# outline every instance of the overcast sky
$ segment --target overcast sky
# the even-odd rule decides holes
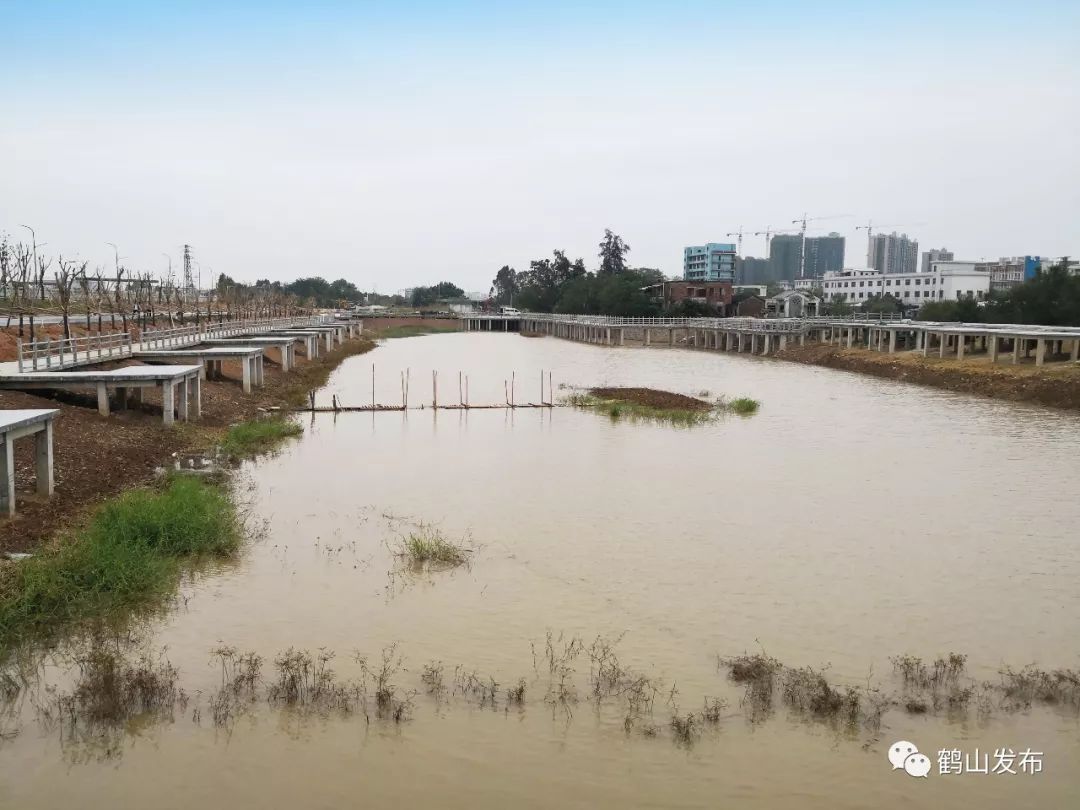
[[[596,245],[607,226],[631,243],[631,263],[679,274],[683,245],[722,240],[738,228],[789,227],[802,214],[838,217],[810,223],[814,234],[836,229],[847,236],[847,265],[865,266],[866,220],[917,236],[921,249],[946,245],[961,258],[1080,254],[1080,2],[1023,2],[548,2],[517,6],[485,2],[243,3],[87,3],[0,0],[0,99],[0,231],[25,239],[30,224],[47,248],[111,266],[113,241],[132,266],[161,272],[189,241],[205,274],[224,272],[244,280],[320,275],[387,292],[446,279],[482,291],[503,263],[520,268],[557,247],[596,265]],[[746,235],[743,254],[762,255],[764,238]]]

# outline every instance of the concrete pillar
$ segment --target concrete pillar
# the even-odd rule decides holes
[[[244,393],[251,393],[252,377],[253,368],[252,367],[252,359],[248,357],[243,358],[241,363],[242,369],[242,385]]]
[[[805,345],[806,339],[806,333],[804,332],[805,333],[800,333],[799,338],[799,345],[801,346]]]
[[[966,336],[962,334],[957,336],[957,359],[962,360],[964,356],[966,345]]]
[[[9,433],[5,433],[3,437],[4,446],[0,455],[0,485],[3,504],[9,516],[15,514],[15,466],[13,454],[13,441]]]
[[[264,386],[264,355],[261,353],[255,356],[257,371],[257,376],[256,385],[260,387]]]
[[[96,385],[98,410],[100,415],[105,417],[109,416],[110,410],[109,405],[107,385],[103,382],[98,382]]]
[[[644,331],[644,344],[647,348],[651,343],[651,330],[646,326],[643,331]]]
[[[783,351],[786,349],[787,337],[784,333],[779,336],[779,351]]]
[[[1038,338],[1036,342],[1036,365],[1040,366],[1044,364],[1046,349],[1046,340],[1042,338]]]
[[[854,340],[854,336],[855,330],[851,327],[847,327],[847,348],[852,348]]]
[[[939,339],[939,358],[944,358],[946,350],[948,341],[948,336],[944,333],[938,333]]]
[[[888,352],[891,354],[895,353],[896,347],[896,341],[897,333],[895,329],[889,329],[888,348]]]
[[[175,392],[174,383],[168,379],[161,382],[162,390],[163,414],[163,420],[166,425],[172,425],[174,422],[175,400]]]
[[[1080,339],[1073,339],[1071,346],[1070,358],[1073,362],[1080,360]]]
[[[987,344],[990,362],[994,364],[997,360],[998,348],[998,336],[995,334],[989,336]]]
[[[35,435],[35,456],[36,490],[39,495],[52,496],[54,492],[53,443],[53,421],[50,419],[45,422],[44,429],[39,431]]]
[[[1018,364],[1019,362],[1021,347],[1021,339],[1014,336],[1013,339],[1012,364]]]
[[[178,415],[181,421],[188,422],[189,414],[189,389],[188,377],[184,377],[178,384],[178,392],[177,405]]]
[[[625,328],[620,327],[618,331],[618,343],[621,347],[625,345]]]
[[[191,388],[191,397],[192,417],[196,420],[201,419],[201,382],[197,376],[192,379]]]

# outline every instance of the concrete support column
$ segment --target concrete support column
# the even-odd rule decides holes
[[[996,363],[998,351],[998,337],[996,334],[988,336],[988,341],[987,345],[989,357],[991,363]]]
[[[1046,349],[1046,340],[1042,338],[1038,338],[1036,344],[1036,365],[1040,366],[1044,364]]]
[[[854,336],[855,330],[849,326],[847,329],[847,348],[852,348],[854,341]]]
[[[4,446],[0,452],[0,494],[0,502],[9,516],[15,515],[15,466],[13,454],[13,441],[10,434],[4,434],[3,441]]]
[[[1080,360],[1080,339],[1074,339],[1071,344],[1070,358],[1073,362]]]
[[[48,419],[44,424],[44,428],[35,434],[35,458],[36,490],[39,495],[51,496],[54,492],[53,445],[53,427],[52,420]]]
[[[192,417],[196,420],[201,419],[201,382],[197,376],[193,378],[191,386],[191,397]]]
[[[1017,365],[1019,361],[1021,349],[1021,339],[1017,337],[1013,337],[1012,364]]]
[[[948,341],[948,336],[944,333],[939,333],[939,358],[944,358],[946,350]]]
[[[173,382],[165,379],[161,384],[162,390],[163,414],[163,420],[166,425],[173,425],[175,417],[174,413],[175,409],[175,388]]]
[[[625,328],[620,327],[618,331],[618,343],[621,347],[625,345]]]
[[[964,356],[966,345],[966,336],[962,334],[957,336],[957,360],[962,360]]]
[[[261,388],[264,384],[264,355],[260,353],[260,354],[256,356],[257,368],[257,380],[256,384]]]
[[[896,341],[897,333],[895,329],[889,330],[888,347],[888,352],[891,354],[895,353],[896,347]]]
[[[110,412],[107,385],[103,382],[98,382],[96,386],[98,411],[101,416],[108,417]]]
[[[184,377],[178,384],[178,388],[177,409],[180,420],[186,422],[189,418],[189,388],[188,377]]]
[[[644,345],[647,347],[651,345],[651,330],[646,326],[643,331],[644,331]]]
[[[242,359],[241,363],[242,369],[242,386],[244,393],[251,393],[253,370],[253,363],[252,358],[248,357]]]
[[[779,351],[784,351],[786,348],[787,336],[782,333],[779,337]]]

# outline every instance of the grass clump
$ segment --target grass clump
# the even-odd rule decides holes
[[[287,439],[303,434],[303,428],[297,423],[282,417],[274,417],[266,419],[259,419],[234,425],[230,427],[221,445],[221,451],[232,458],[241,458],[256,455],[273,449]]]
[[[467,563],[469,558],[469,549],[447,538],[435,528],[423,527],[410,533],[403,539],[397,554],[415,567],[421,567],[428,564],[433,564],[443,567],[455,567]]]
[[[0,571],[0,653],[25,636],[41,633],[68,622],[103,615],[116,609],[140,604],[173,588],[184,559],[228,556],[239,546],[241,531],[234,507],[224,489],[193,477],[173,476],[159,489],[140,489],[127,492],[100,508],[85,527],[54,547]]]
[[[725,411],[739,415],[751,415],[757,412],[760,406],[759,401],[748,397],[739,397],[734,399],[721,401],[721,406]]]

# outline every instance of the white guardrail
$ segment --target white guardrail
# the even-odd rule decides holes
[[[281,318],[203,324],[172,328],[145,330],[137,342],[125,331],[77,337],[28,341],[17,340],[17,359],[19,372],[58,369],[128,357],[136,350],[175,348],[196,345],[206,340],[249,334],[281,328],[323,325],[332,322],[327,315]]]

